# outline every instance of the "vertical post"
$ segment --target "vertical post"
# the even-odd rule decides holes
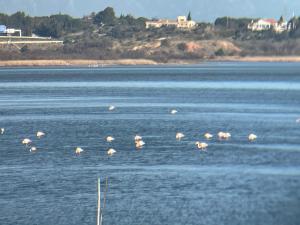
[[[103,206],[101,212],[101,221],[100,225],[102,225],[103,221],[103,214],[105,209],[106,203],[106,196],[108,188],[108,177],[106,177],[106,182],[104,195]]]
[[[100,220],[101,206],[101,201],[100,203],[101,197],[101,192],[100,187],[101,189],[100,184],[100,178],[98,178],[98,200],[97,215],[97,225],[100,225]]]

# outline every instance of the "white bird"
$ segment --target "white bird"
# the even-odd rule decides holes
[[[34,152],[38,150],[37,149],[36,147],[31,147],[30,150],[30,152]]]
[[[0,128],[0,134],[3,135],[5,131],[5,129],[4,128]]]
[[[111,106],[113,105],[109,106],[108,110],[111,111],[115,110],[115,106]]]
[[[185,137],[186,136],[182,133],[178,132],[177,134],[176,132],[176,139],[180,141],[181,139]]]
[[[138,135],[137,134],[134,138],[135,142],[136,141],[142,140],[142,137]]]
[[[79,155],[85,150],[81,149],[83,148],[77,147],[75,151],[76,154]]]
[[[207,140],[210,140],[213,136],[213,135],[209,133],[205,133],[204,136]]]
[[[173,115],[177,113],[178,111],[174,109],[172,111],[171,109],[171,114],[173,114]]]
[[[22,144],[26,145],[26,146],[31,143],[33,142],[29,139],[27,138],[25,138],[22,142]]]
[[[208,144],[203,142],[199,142],[199,141],[195,143],[199,149],[204,150],[208,147]]]
[[[137,148],[139,148],[140,149],[141,147],[142,149],[145,144],[146,143],[142,140],[137,140],[139,141],[135,141],[136,147]]]
[[[45,133],[41,131],[38,131],[36,135],[38,138],[42,138],[44,135],[45,137]]]
[[[248,137],[249,141],[255,141],[257,139],[257,135],[253,134],[250,134]]]
[[[219,131],[218,136],[220,139],[224,138],[225,134],[224,132],[220,132]]]
[[[223,132],[219,132],[218,135],[219,138],[222,139],[228,140],[231,136],[231,134],[227,132],[228,133]]]
[[[110,136],[107,136],[106,139],[107,142],[111,142],[115,140],[114,137]]]
[[[110,157],[111,156],[115,154],[116,152],[117,151],[111,148],[107,151],[107,153]]]

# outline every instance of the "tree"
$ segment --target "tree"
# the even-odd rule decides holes
[[[36,26],[34,32],[40,36],[48,37],[52,37],[57,38],[61,37],[63,29],[62,25],[56,20],[53,17],[51,18],[48,17],[45,19]]]
[[[224,50],[221,48],[219,49],[215,52],[216,57],[217,56],[224,56],[225,54]]]
[[[9,16],[5,14],[0,14],[0,23],[12,28],[21,29],[23,34],[26,35],[31,35],[32,25],[32,18],[24,14],[26,13],[23,12],[17,12]]]
[[[295,17],[293,18],[289,21],[288,26],[289,26],[291,30],[290,32],[290,36],[294,38],[299,38],[300,36],[300,17],[296,18],[298,17]]]
[[[171,43],[169,39],[163,39],[165,40],[161,40],[161,46],[164,47],[170,47]]]
[[[129,15],[123,16],[125,15],[121,15],[117,21],[118,21],[118,24],[120,24],[124,26],[132,26],[137,27],[141,29],[143,29],[145,27],[145,23],[147,19],[142,17],[136,18],[128,14]]]
[[[24,46],[20,49],[21,54],[22,53],[25,53],[29,51],[29,47],[26,45]]]
[[[278,22],[280,24],[281,24],[285,21],[284,20],[283,16],[281,16]]]
[[[300,19],[296,18],[298,17],[294,17],[291,19],[290,20],[288,23],[288,26],[291,30],[291,32],[295,31],[299,25]]]
[[[116,19],[114,9],[112,7],[108,7],[102,11],[98,12],[95,16],[94,19],[94,23],[99,25],[103,24],[108,25],[113,25]]]
[[[187,20],[190,21],[192,20],[191,16],[191,12],[189,12],[188,15]]]
[[[53,37],[58,38],[67,33],[71,33],[76,32],[82,30],[84,26],[83,27],[84,22],[83,19],[75,19],[68,15],[58,14],[56,15],[52,15],[49,17],[34,17],[34,33],[35,33],[41,36],[49,36]]]
[[[182,42],[183,43],[179,43],[177,46],[177,48],[181,51],[186,51],[187,49],[187,44]]]
[[[248,24],[254,19],[248,18],[236,18],[224,17],[220,17],[222,18],[217,18],[215,22],[215,26],[219,27],[220,28],[232,29],[233,30],[243,31],[247,30],[247,28]]]

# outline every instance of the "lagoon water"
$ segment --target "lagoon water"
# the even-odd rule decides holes
[[[284,225],[300,225],[300,123],[295,122],[300,116],[300,64],[292,63],[211,63],[202,65],[175,67],[126,67],[94,68],[18,68],[0,69],[0,127],[5,127],[6,131],[0,138],[0,225],[96,225],[97,187],[97,178],[110,177],[103,225]],[[210,140],[207,153],[196,149],[194,141],[202,141],[204,132],[216,133],[221,130],[231,132],[233,137],[228,141]],[[143,135],[146,145],[140,152],[135,149],[133,139],[135,134]],[[21,143],[22,138],[31,138],[38,149],[37,153],[31,153]],[[258,141],[249,144],[247,137],[252,132],[258,135]],[[181,131],[187,136],[180,142],[175,141],[175,133]],[[46,137],[40,140],[34,137],[38,129],[47,133]],[[105,153],[109,147],[116,148],[117,154],[110,158]],[[76,157],[74,150],[78,145],[86,151],[81,155]],[[117,140],[110,144],[105,142],[106,135],[112,135]],[[116,110],[112,112],[107,111],[108,105],[116,105]],[[174,108],[180,111],[175,116],[168,113]]]

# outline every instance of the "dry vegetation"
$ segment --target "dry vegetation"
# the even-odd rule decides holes
[[[92,14],[89,18],[73,19],[66,15],[56,15],[44,18],[36,17],[32,18],[24,15],[24,20],[22,24],[29,33],[31,31],[24,24],[28,23],[32,28],[32,30],[41,34],[52,34],[59,39],[64,41],[64,45],[21,45],[19,49],[12,45],[0,45],[0,60],[17,60],[32,59],[36,60],[49,59],[55,59],[68,60],[72,59],[91,60],[97,60],[144,59],[159,62],[171,62],[183,60],[199,60],[232,59],[254,57],[257,59],[263,59],[263,56],[296,56],[300,55],[300,19],[294,19],[299,26],[296,30],[277,34],[271,31],[259,32],[249,32],[246,28],[250,19],[231,19],[218,18],[214,24],[200,23],[194,30],[183,30],[172,27],[163,27],[159,29],[145,29],[145,18],[135,18],[129,15],[125,16],[116,17],[112,8],[108,8],[96,14]],[[12,16],[14,24],[18,22],[13,16],[0,15],[0,22],[3,17],[7,22]],[[63,28],[63,32],[59,30]]]

